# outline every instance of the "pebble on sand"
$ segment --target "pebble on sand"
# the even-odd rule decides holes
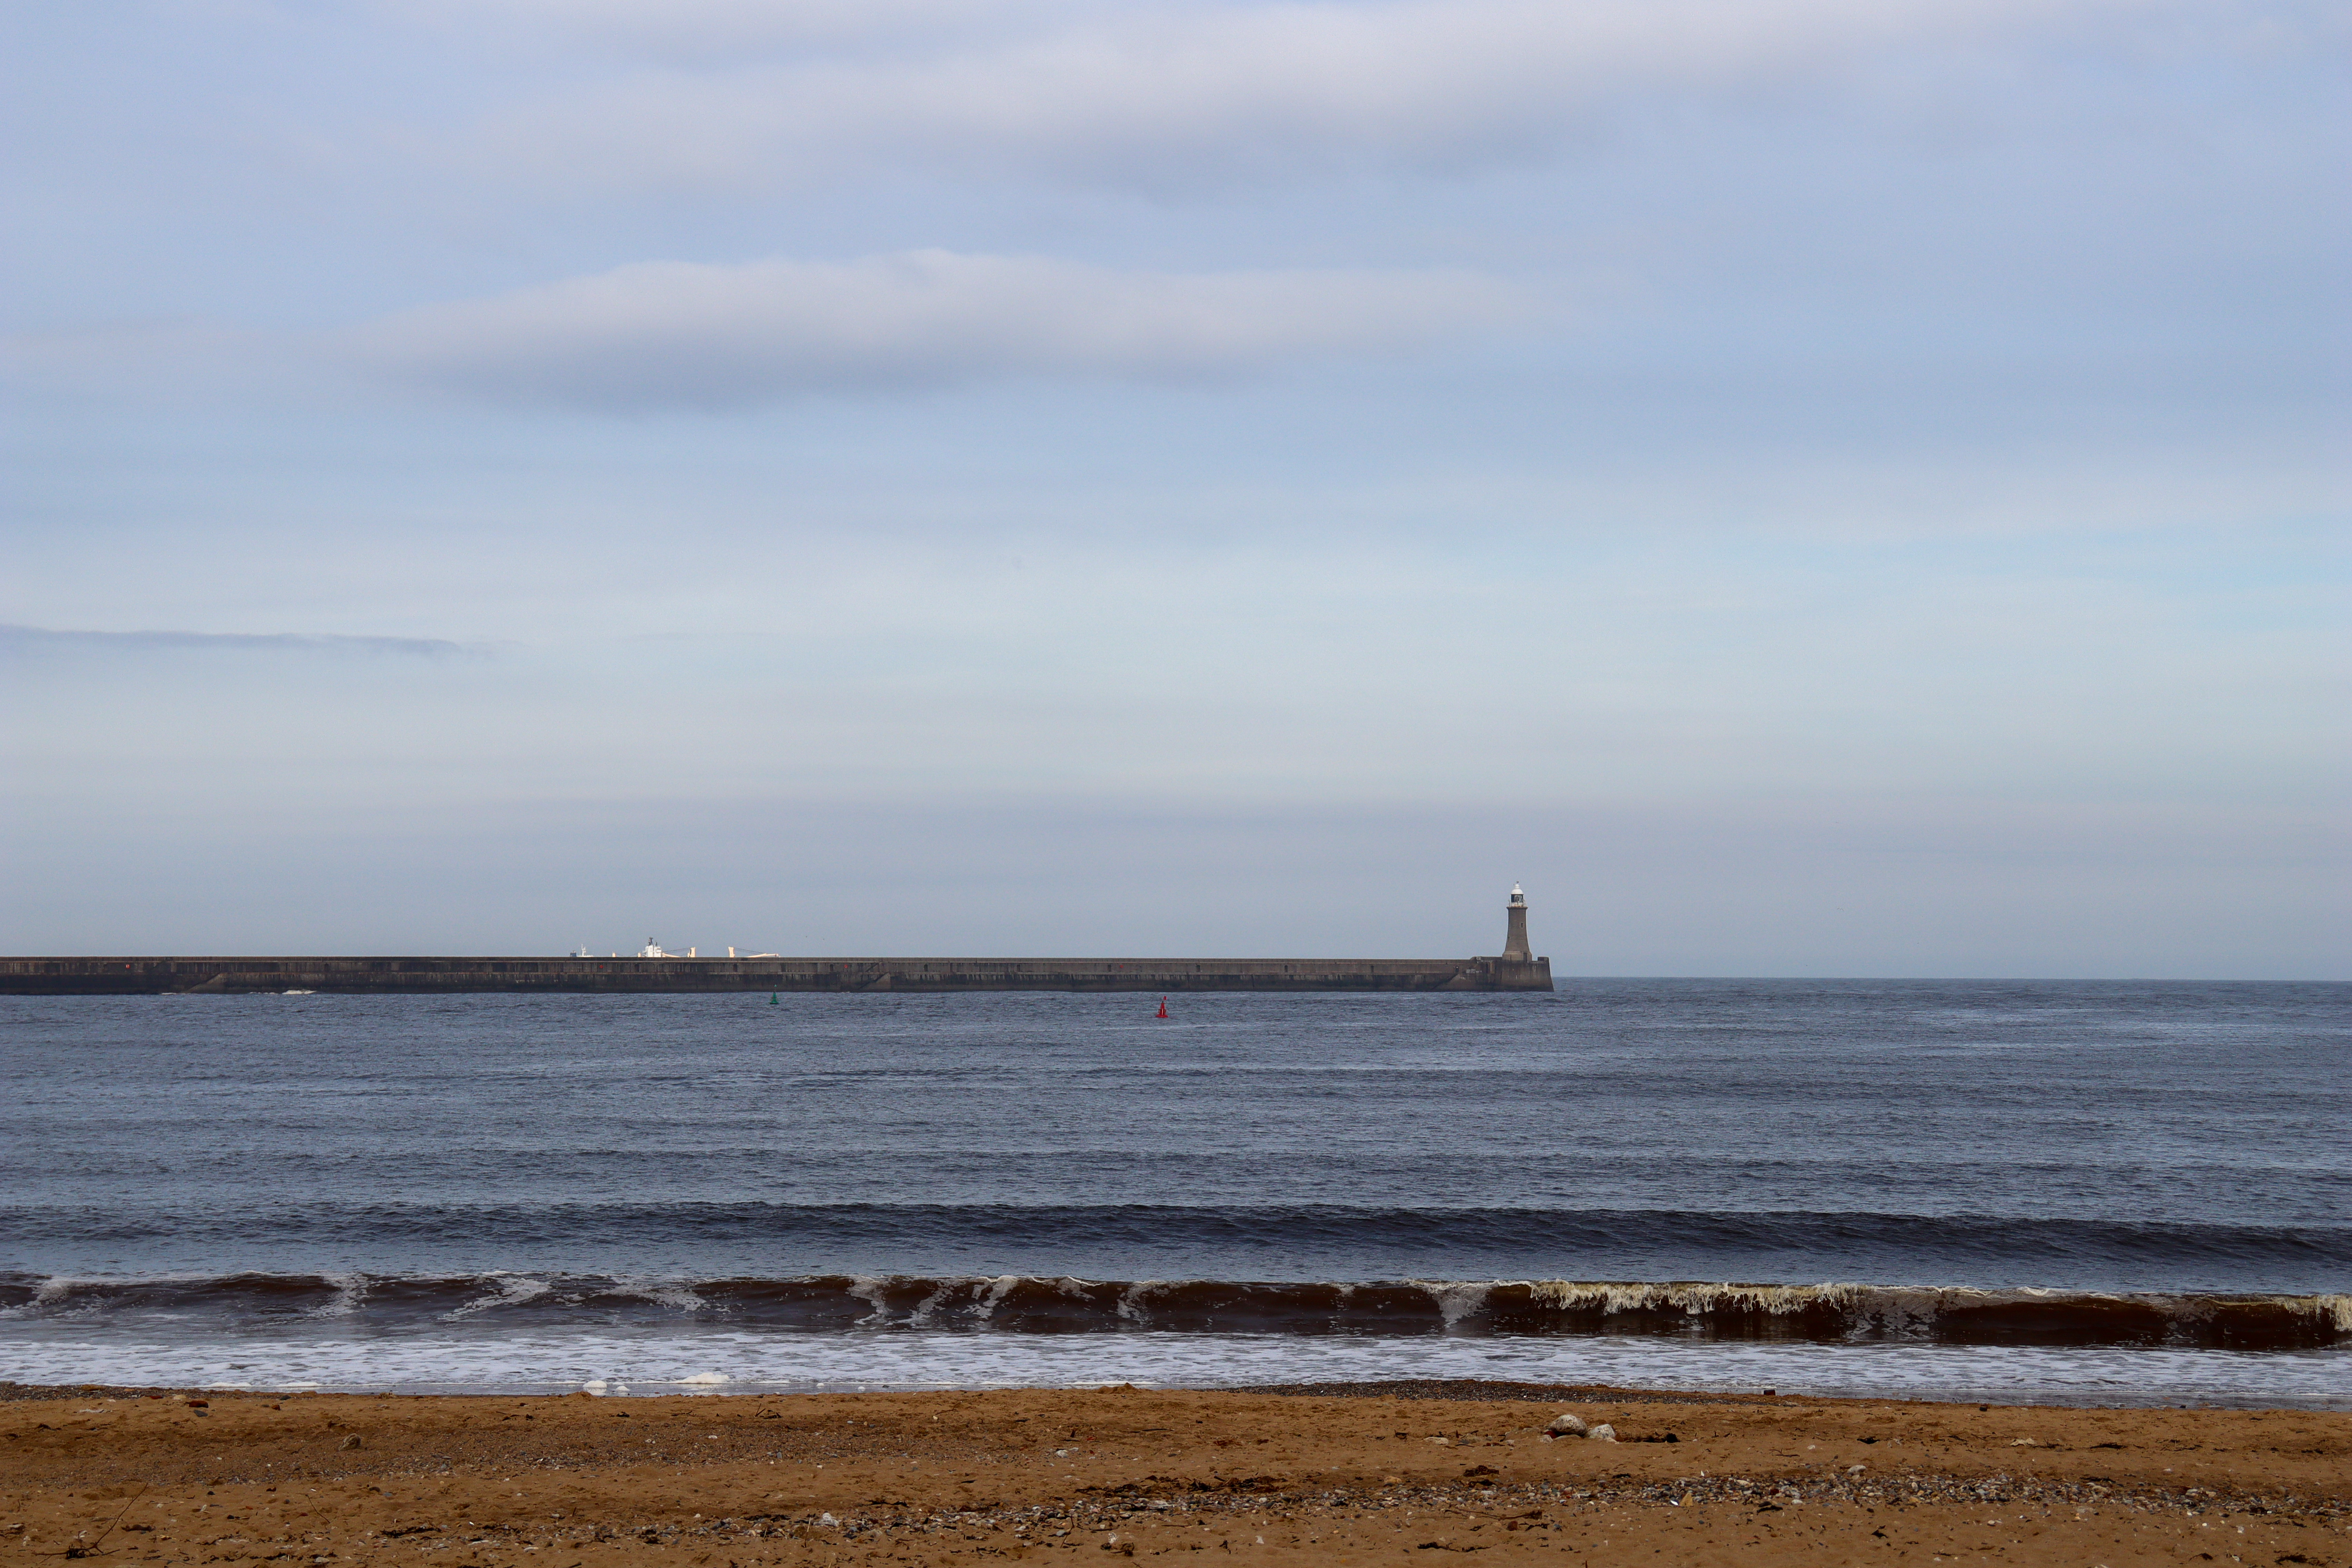
[[[1545,1429],[1548,1434],[1557,1436],[1583,1436],[1587,1435],[1587,1426],[1581,1418],[1573,1413],[1562,1413],[1555,1417]]]
[[[1590,1440],[1606,1442],[1617,1442],[1617,1436],[1612,1425],[1604,1423],[1591,1427],[1587,1435]]]

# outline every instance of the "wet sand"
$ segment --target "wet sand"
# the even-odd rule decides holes
[[[1182,1552],[1348,1564],[1486,1553],[1489,1562],[1961,1563],[2352,1564],[2352,1415],[2342,1413],[2085,1409],[1646,1394],[1472,1384],[1273,1394],[1132,1390],[654,1398],[184,1394],[13,1390],[0,1404],[0,1562],[89,1557],[173,1563],[394,1561],[431,1564],[828,1564],[1163,1557]],[[1616,1426],[1616,1443],[1542,1435],[1560,1410]]]

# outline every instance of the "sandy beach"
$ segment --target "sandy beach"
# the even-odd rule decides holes
[[[0,1553],[203,1563],[374,1560],[458,1563],[833,1563],[1214,1552],[1345,1563],[1483,1552],[1493,1561],[1780,1562],[2352,1564],[2352,1414],[2023,1407],[1423,1384],[1274,1394],[1103,1390],[703,1397],[434,1397],[14,1389],[0,1408]],[[1545,1435],[1559,1412],[1614,1426],[1617,1441]]]

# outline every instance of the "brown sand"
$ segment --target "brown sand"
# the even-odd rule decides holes
[[[1444,1553],[1490,1552],[1489,1563],[2352,1563],[2352,1415],[2336,1413],[2074,1409],[1734,1397],[1713,1401],[1580,1389],[1577,1399],[1531,1401],[1505,1387],[1474,1399],[1114,1390],[757,1397],[589,1398],[67,1394],[0,1401],[0,1562],[89,1557],[180,1563],[393,1561],[425,1564],[832,1564],[1214,1554],[1333,1563],[1435,1562]],[[1559,1409],[1614,1424],[1622,1442],[1545,1438],[1543,1424]]]

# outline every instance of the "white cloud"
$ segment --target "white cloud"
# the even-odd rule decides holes
[[[708,43],[736,36],[744,47],[720,68],[644,70],[510,111],[469,133],[461,156],[572,180],[737,184],[808,178],[867,166],[1018,167],[1156,187],[1237,175],[1284,177],[1351,168],[1433,167],[1538,154],[1558,143],[1594,108],[1633,89],[1730,87],[1820,71],[1885,46],[1936,45],[2137,5],[2139,0],[1401,0],[1386,4],[1155,4],[1066,15],[1041,6],[934,5],[957,20],[943,32],[900,28],[898,47],[824,52],[802,36],[783,48],[773,24],[802,8],[704,2],[688,9]],[[604,0],[589,13],[609,26],[643,10],[634,0]],[[998,35],[971,33],[992,16],[1006,24]],[[488,0],[508,13],[538,0]],[[904,18],[913,0],[882,13]]]
[[[1221,379],[1261,374],[1303,359],[1416,347],[1527,315],[1525,302],[1500,282],[1462,272],[1243,271],[1187,275],[1109,270],[1055,259],[920,251],[835,263],[770,260],[737,265],[649,262],[478,300],[435,305],[376,322],[351,335],[350,349],[377,372],[505,401],[627,409],[669,406],[728,407],[813,392],[944,386],[1008,377],[1069,374],[1156,380]]]

